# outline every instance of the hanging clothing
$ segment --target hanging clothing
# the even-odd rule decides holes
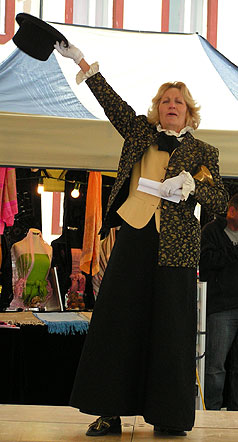
[[[86,282],[86,278],[84,274],[80,270],[80,260],[82,253],[82,249],[71,248],[72,260],[72,271],[70,277],[71,281],[71,285],[68,291],[67,295],[67,299],[66,308],[69,309],[85,309],[84,297],[83,296],[85,292]]]
[[[70,278],[72,271],[72,256],[71,249],[82,249],[83,240],[83,236],[81,228],[67,226],[64,229],[62,235],[51,243],[53,251],[52,267],[56,267],[59,282],[61,299],[62,299],[62,303],[65,307],[66,302],[65,299],[72,282]],[[93,288],[92,290],[91,276],[86,274],[86,284],[84,300],[86,308],[90,309],[94,306]]]
[[[80,267],[82,271],[88,274],[92,271],[92,276],[98,273],[99,269],[99,264],[100,242],[99,232],[101,227],[102,221],[102,211],[101,194],[102,178],[100,172],[90,172],[89,176],[87,193],[86,206],[85,222],[83,244],[83,250]]]
[[[73,248],[71,249],[72,259],[72,272],[70,276],[71,280],[71,284],[70,291],[72,292],[76,292],[78,291],[83,294],[85,290],[86,281],[86,277],[80,271],[80,259],[82,255],[82,250]]]
[[[71,284],[70,275],[72,271],[72,259],[71,248],[76,248],[81,249],[83,241],[83,234],[80,228],[74,226],[70,227],[68,226],[64,228],[62,235],[55,240],[51,242],[52,250],[53,250],[52,267],[56,267],[59,282],[62,304],[65,305],[65,296]]]
[[[11,305],[12,308],[41,307],[45,305],[52,294],[52,289],[48,277],[49,271],[51,266],[52,252],[52,248],[43,240],[41,232],[37,229],[31,228],[24,239],[14,244],[12,248],[13,276],[13,286],[14,296]]]
[[[1,167],[0,170],[0,234],[3,234],[5,225],[9,226],[13,226],[14,222],[14,217],[18,212],[17,198],[16,183],[16,179],[15,168],[7,168]]]

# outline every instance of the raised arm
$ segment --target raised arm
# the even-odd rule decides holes
[[[81,72],[76,76],[82,78],[79,82],[87,78],[86,82],[99,103],[103,108],[106,115],[113,125],[124,139],[128,132],[136,116],[135,112],[113,89],[106,81],[104,77],[98,72],[98,68],[95,70],[95,62],[93,65],[89,65],[86,61],[83,54],[80,49],[69,43],[69,47],[66,47],[64,42],[56,42],[55,49],[63,56],[72,59],[81,68]],[[81,75],[82,72],[90,75]]]

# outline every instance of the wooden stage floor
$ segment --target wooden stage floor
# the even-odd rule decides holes
[[[110,442],[116,441],[127,442],[149,442],[159,440],[165,440],[167,441],[178,440],[202,442],[225,442],[238,442],[238,412],[216,411],[196,411],[196,420],[194,429],[188,433],[187,437],[179,437],[173,438],[166,436],[155,436],[151,425],[145,423],[142,417],[128,417],[122,418],[123,428],[122,436],[87,437],[85,434],[89,424],[94,420],[94,417],[80,413],[75,409],[68,407],[40,406],[16,405],[0,405],[0,441],[5,442],[76,442],[78,441],[83,442],[87,441]]]

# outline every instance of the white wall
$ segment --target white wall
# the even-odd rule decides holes
[[[218,0],[218,28],[217,49],[231,61],[238,66],[238,39],[237,35],[238,19],[238,0]]]

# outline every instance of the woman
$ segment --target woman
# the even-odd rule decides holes
[[[200,251],[200,226],[194,215],[194,209],[197,201],[212,212],[225,212],[227,197],[219,173],[217,149],[193,137],[191,133],[199,124],[199,110],[185,84],[179,82],[163,84],[153,101],[147,117],[143,115],[136,116],[134,110],[116,94],[99,72],[97,63],[89,66],[80,50],[71,45],[67,48],[58,43],[54,46],[64,56],[74,59],[81,69],[77,77],[78,84],[84,79],[104,110],[106,115],[125,140],[118,169],[118,175],[110,195],[102,233],[107,234],[111,226],[122,225],[103,279],[77,373],[70,403],[85,413],[102,416],[91,424],[86,434],[91,437],[121,432],[120,415],[140,415],[158,431],[167,434],[182,436],[193,427],[195,411],[196,325],[196,274]],[[139,178],[145,178],[149,188],[142,192],[138,189]],[[149,191],[151,181],[156,187],[155,193]]]

